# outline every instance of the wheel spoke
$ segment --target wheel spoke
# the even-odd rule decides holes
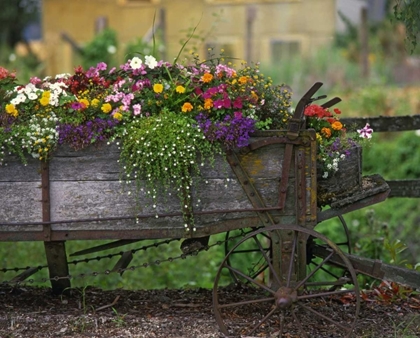
[[[341,328],[342,329],[346,332],[348,333],[352,331],[352,327],[350,328],[347,326],[341,324],[328,317],[309,307],[303,304],[302,303],[301,307],[310,312],[320,317],[334,325]]]
[[[290,259],[288,271],[286,287],[290,287],[290,285],[292,274],[293,267],[295,258],[295,254],[297,243],[298,234],[295,230],[293,233],[293,241],[292,250],[290,255]]]
[[[252,300],[244,301],[232,303],[223,304],[219,304],[218,307],[219,309],[232,307],[236,307],[242,305],[250,305],[267,302],[273,302],[274,298],[272,297],[268,298],[256,299]]]
[[[272,274],[276,280],[279,286],[281,283],[280,279],[273,266],[271,260],[266,254],[266,253],[263,248],[261,243],[257,237],[255,236],[253,236],[253,238],[259,248],[261,253],[265,259]]]
[[[258,282],[254,279],[240,271],[226,264],[224,266],[236,274],[241,276],[242,277],[246,280],[269,292],[272,294],[276,293],[268,287],[263,284]]]
[[[258,324],[253,327],[249,333],[251,334],[255,332],[258,328],[270,318],[277,309],[274,307],[264,318],[260,320]]]
[[[300,332],[303,336],[304,338],[308,338],[308,337],[305,331],[302,326],[301,322],[298,318],[295,312],[296,311],[292,311],[292,316],[298,327]]]
[[[355,291],[356,290],[348,289],[345,290],[331,291],[322,292],[314,294],[303,295],[299,296],[298,297],[299,300],[304,300],[308,299],[313,298],[325,297],[338,295],[350,293],[354,293]]]
[[[305,282],[315,274],[334,254],[334,251],[332,251],[317,267],[306,276],[303,280],[299,282],[295,288],[295,290],[298,290],[301,286],[305,284]]]

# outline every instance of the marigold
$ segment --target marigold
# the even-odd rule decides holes
[[[330,138],[332,133],[331,134],[331,129],[326,127],[325,127],[321,129],[321,134],[323,134],[326,138]]]
[[[182,112],[184,112],[184,113],[192,111],[193,107],[193,105],[191,103],[187,102],[183,104],[182,108]]]
[[[157,83],[153,85],[153,91],[156,93],[162,93],[163,91],[163,85],[159,83]]]
[[[207,98],[206,100],[205,98],[204,104],[204,108],[208,110],[209,110],[214,106],[213,101],[211,98]]]
[[[248,80],[248,77],[246,76],[241,76],[238,81],[239,81],[240,84],[246,84]]]
[[[84,104],[85,108],[89,107],[90,103],[89,104],[89,100],[82,98],[84,99],[79,99],[79,102],[83,104]]]
[[[101,110],[105,113],[109,113],[112,109],[112,108],[111,104],[107,103],[104,103],[101,108]]]
[[[181,94],[185,92],[186,89],[184,89],[186,88],[180,85],[178,85],[175,90],[176,90],[176,92]]]
[[[213,79],[213,75],[210,73],[205,73],[201,78],[201,79],[204,83],[208,83],[212,81]]]
[[[331,124],[333,125],[331,125],[334,130],[338,130],[337,131],[342,129],[343,127],[342,123],[340,121],[336,121]]]

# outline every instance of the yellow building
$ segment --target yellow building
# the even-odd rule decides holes
[[[201,39],[192,39],[188,48],[196,47],[200,56],[207,56],[206,49],[214,46],[216,55],[222,47],[225,51],[225,55],[240,59],[265,63],[279,62],[282,58],[295,53],[307,54],[321,46],[331,42],[335,30],[336,0],[43,0],[43,36],[47,58],[47,74],[71,72],[75,66],[74,49],[76,45],[81,46],[90,41],[101,26],[107,26],[117,32],[121,49],[128,43],[139,37],[150,38],[155,15],[155,23],[161,30],[165,48],[165,59],[170,60],[176,57],[181,47],[180,40],[185,40],[196,26],[196,33]]]

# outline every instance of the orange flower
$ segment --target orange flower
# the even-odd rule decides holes
[[[207,98],[206,100],[205,98],[204,107],[205,109],[210,110],[213,106],[213,100],[211,98]]]
[[[201,78],[201,79],[204,83],[208,83],[212,81],[213,77],[213,75],[209,73],[205,73]]]
[[[331,125],[334,130],[338,130],[337,131],[342,129],[343,127],[342,123],[339,121],[334,121],[336,122],[332,123],[332,125]]]
[[[326,138],[330,138],[331,136],[331,130],[332,129],[328,128],[325,127],[321,129],[321,134],[323,134]]]
[[[241,76],[238,80],[241,85],[242,83],[242,85],[247,83],[248,79],[248,77],[246,76]]]
[[[182,112],[187,113],[185,112],[190,112],[193,108],[192,104],[188,102],[187,102],[183,104],[182,108]]]

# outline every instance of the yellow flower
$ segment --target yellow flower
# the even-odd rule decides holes
[[[111,104],[107,103],[104,103],[101,108],[101,110],[105,113],[109,113],[112,109],[112,108]]]
[[[153,91],[156,93],[162,93],[163,89],[163,85],[159,83],[157,83],[153,85]]]
[[[182,112],[187,113],[185,112],[190,112],[193,108],[192,104],[188,102],[187,102],[183,104],[182,108]]]
[[[204,83],[208,83],[212,81],[213,77],[213,75],[209,73],[205,73],[201,78],[201,79]]]
[[[88,100],[83,98],[84,99],[79,99],[78,101],[83,104],[84,104],[85,108],[89,107],[90,104]]]
[[[95,100],[94,98],[91,102],[92,107],[97,107],[99,105],[100,101],[99,100],[95,98]]]
[[[6,112],[11,115],[15,117],[19,116],[18,115],[18,111],[17,111],[15,106],[12,104],[7,104],[5,108],[6,108]]]
[[[122,119],[123,115],[121,113],[117,112],[113,114],[113,118],[118,120],[120,121]]]
[[[317,142],[321,144],[323,140],[322,135],[321,137],[320,133],[316,133],[316,138]]]
[[[49,98],[50,97],[46,96],[43,95],[41,99],[39,101],[42,106],[47,106],[49,103]]]
[[[185,92],[185,87],[184,87],[180,85],[178,85],[175,90],[176,90],[176,92],[181,94]]]
[[[45,91],[42,93],[42,97],[50,98],[50,91]]]

